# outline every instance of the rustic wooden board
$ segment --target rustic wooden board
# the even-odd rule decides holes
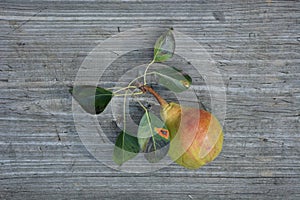
[[[9,199],[164,199],[300,199],[300,138],[299,134],[300,98],[300,5],[299,1],[185,1],[162,0],[142,1],[50,1],[34,0],[30,1],[2,0],[0,4],[0,90],[0,135],[0,199]],[[89,52],[102,40],[124,31],[140,27],[161,27],[166,28],[171,26],[196,40],[209,52],[221,73],[226,87],[227,102],[224,148],[220,156],[212,163],[195,171],[189,171],[175,164],[170,165],[158,171],[149,173],[130,173],[120,172],[110,168],[98,161],[89,153],[81,142],[74,125],[68,87],[74,80],[81,63]],[[198,91],[204,102],[210,102],[206,95]]]

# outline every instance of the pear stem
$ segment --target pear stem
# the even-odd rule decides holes
[[[147,85],[143,85],[139,87],[143,92],[148,92],[152,94],[156,99],[158,101],[162,108],[166,107],[168,104],[157,92],[153,90],[153,88]]]

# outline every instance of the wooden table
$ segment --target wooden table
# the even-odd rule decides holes
[[[299,134],[300,98],[300,5],[299,1],[203,1],[146,0],[110,1],[33,1],[2,0],[0,4],[0,90],[0,135],[0,199],[242,199],[300,199],[300,138]],[[148,27],[173,28],[189,36],[201,44],[210,55],[221,74],[226,88],[226,115],[224,127],[225,135],[223,151],[215,161],[195,171],[185,169],[175,164],[171,164],[157,171],[146,173],[127,173],[110,168],[90,154],[82,143],[75,128],[72,112],[72,99],[68,92],[68,85],[72,84],[85,57],[102,41],[124,31]],[[204,103],[210,103],[204,94],[198,91]],[[113,82],[113,78],[108,75],[107,82]]]

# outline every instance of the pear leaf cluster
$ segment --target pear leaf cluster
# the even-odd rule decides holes
[[[142,106],[145,112],[140,121],[137,133],[136,134],[128,133],[125,129],[121,131],[116,140],[112,159],[117,165],[121,165],[127,161],[134,158],[138,153],[143,152],[146,160],[150,163],[154,163],[158,162],[168,154],[170,141],[169,131],[163,121],[157,116],[150,112],[143,106]],[[135,89],[141,89],[138,86],[128,85],[128,87],[115,91],[95,86],[85,85],[73,86],[69,91],[85,112],[92,114],[99,114],[103,112],[114,96],[124,96],[124,103],[126,99],[126,96],[134,94]],[[192,85],[192,78],[180,69],[173,67],[166,67],[168,68],[154,69],[152,73],[157,77],[157,83],[176,93],[185,91]],[[173,57],[175,50],[175,37],[172,28],[164,32],[156,41],[154,45],[154,53],[152,62],[148,66],[154,63],[167,61]],[[145,71],[144,78],[146,81],[147,71],[148,67]],[[123,123],[126,124],[125,118]]]

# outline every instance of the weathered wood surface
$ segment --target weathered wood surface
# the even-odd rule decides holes
[[[151,199],[300,199],[300,138],[299,134],[300,82],[300,24],[300,1],[154,1],[37,1],[4,1],[0,1],[0,89],[0,120],[0,199],[7,199]],[[67,85],[73,82],[83,59],[100,41],[131,28],[156,27],[172,27],[190,36],[203,45],[214,60],[223,77],[227,92],[227,107],[224,148],[217,160],[196,171],[189,171],[175,164],[170,165],[158,171],[149,173],[127,173],[114,170],[97,161],[85,148],[79,138],[74,125],[71,107],[71,101]]]

